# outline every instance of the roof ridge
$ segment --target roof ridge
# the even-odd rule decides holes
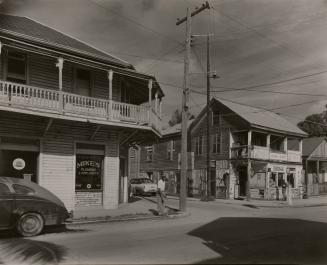
[[[94,49],[104,53],[105,54],[123,62],[132,66],[132,64],[120,58],[98,48],[82,40],[67,33],[62,32],[62,31],[45,24],[36,19],[32,18],[28,16],[24,16],[24,18],[26,18],[40,24],[41,25],[47,27],[71,38],[88,46]]]

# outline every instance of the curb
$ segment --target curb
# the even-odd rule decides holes
[[[147,220],[166,219],[174,219],[179,218],[186,217],[190,215],[190,213],[178,213],[176,214],[171,214],[167,216],[156,216],[152,215],[146,216],[125,217],[116,217],[109,219],[105,219],[85,220],[80,220],[82,221],[77,220],[72,222],[65,222],[65,225],[70,226],[89,224],[115,222],[125,222],[132,221]]]
[[[286,204],[274,205],[264,205],[247,203],[250,205],[260,208],[295,208],[312,207],[327,206],[327,203],[318,203],[306,204],[290,205]],[[229,205],[235,205],[244,206],[243,204],[239,203],[233,203],[233,200],[229,201],[231,202],[220,201],[219,200],[211,201],[208,203],[213,203]],[[200,199],[196,198],[187,198],[188,201],[201,201]],[[180,198],[173,196],[167,196],[167,198],[175,200],[177,200]]]

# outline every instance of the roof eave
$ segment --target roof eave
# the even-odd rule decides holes
[[[304,133],[304,134],[299,133],[295,132],[285,131],[273,128],[271,128],[259,125],[249,123],[251,124],[249,125],[253,128],[261,129],[262,130],[276,132],[276,133],[290,135],[299,137],[304,138],[308,137],[308,135]]]

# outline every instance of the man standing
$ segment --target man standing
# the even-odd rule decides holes
[[[166,195],[165,192],[165,181],[163,176],[160,176],[160,178],[158,182],[157,191],[157,198],[158,214],[161,215],[166,215],[165,202]]]

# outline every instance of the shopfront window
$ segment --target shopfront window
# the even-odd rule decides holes
[[[94,155],[80,154],[76,154],[76,178],[75,187],[76,191],[84,190],[87,191],[93,191],[98,190],[96,191],[102,190],[102,186],[103,164],[103,155]]]

